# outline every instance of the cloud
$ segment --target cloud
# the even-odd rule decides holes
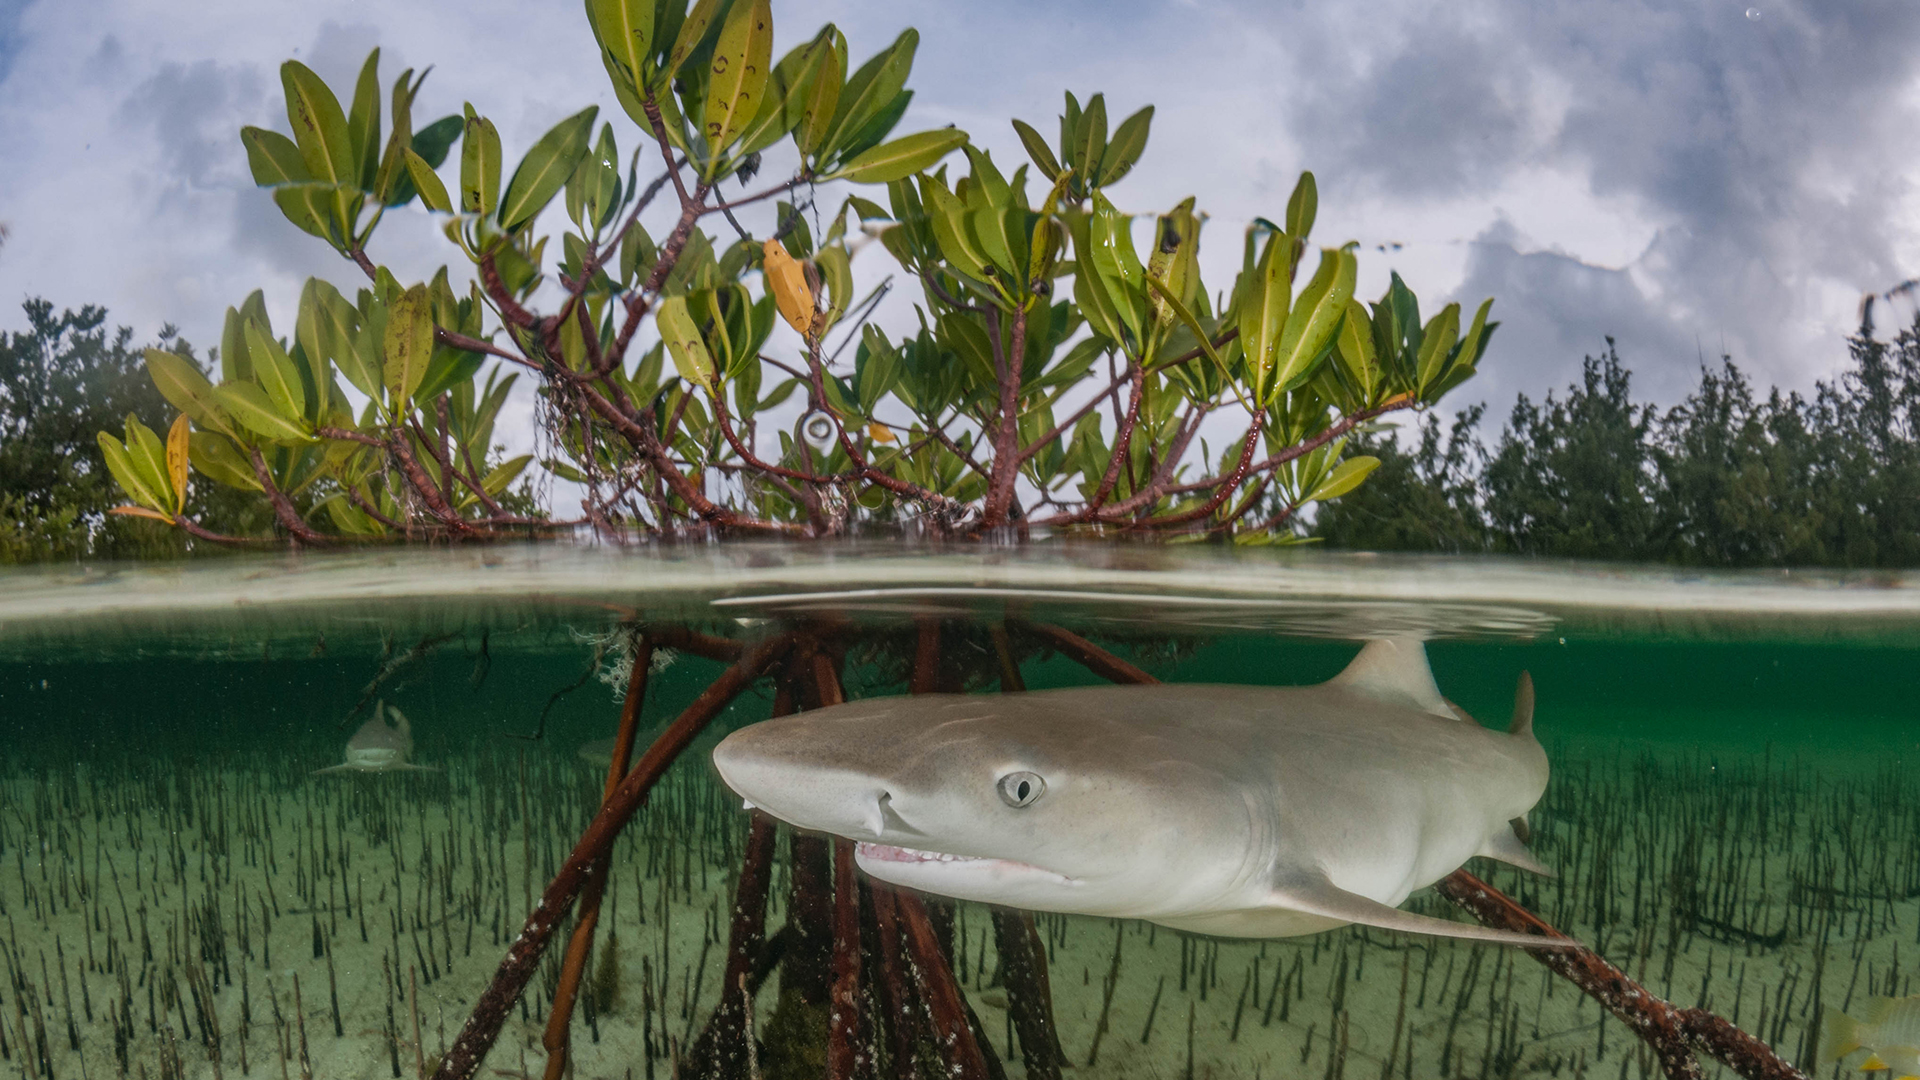
[[[1644,293],[1628,271],[1588,263],[1563,253],[1532,250],[1509,224],[1501,221],[1481,234],[1472,244],[1465,279],[1455,293],[1469,305],[1488,295],[1497,298],[1491,316],[1501,322],[1475,379],[1455,392],[1453,405],[1485,400],[1499,414],[1519,391],[1535,396],[1570,382],[1584,356],[1604,353],[1608,336],[1614,338],[1624,362],[1636,372],[1635,394],[1670,402],[1692,388],[1701,344],[1686,336],[1657,301]]]

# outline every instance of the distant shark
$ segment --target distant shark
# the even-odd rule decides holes
[[[399,710],[378,700],[369,719],[347,743],[344,763],[315,771],[314,775],[344,772],[422,771],[439,771],[431,767],[415,765],[408,761],[413,745],[408,718]]]
[[[723,781],[753,806],[795,825],[857,840],[857,864],[875,879],[946,896],[1035,910],[1140,919],[1206,935],[1265,938],[1311,934],[1347,924],[1535,947],[1570,943],[1421,916],[1396,906],[1479,855],[1549,875],[1524,846],[1525,819],[1548,783],[1548,762],[1531,729],[1534,691],[1523,674],[1509,732],[1486,730],[1440,696],[1418,640],[1371,641],[1341,674],[1323,685],[1289,688],[1174,684],[1065,689],[1001,695],[938,695],[864,700],[752,725],[724,738],[712,755]]]

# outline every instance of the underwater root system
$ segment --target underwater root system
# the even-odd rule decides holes
[[[758,1080],[760,1072],[752,1001],[777,965],[782,973],[780,1006],[760,1033],[771,1054],[796,1037],[814,1046],[807,1059],[830,1080],[937,1072],[957,1080],[1004,1080],[1006,1073],[958,981],[967,957],[956,954],[952,905],[858,877],[850,844],[795,834],[787,925],[770,935],[766,926],[776,831],[773,821],[756,811],[742,852],[726,944],[723,991],[709,1018],[672,1050],[676,1075],[701,1080]],[[731,665],[628,768],[648,664],[636,662],[599,811],[543,893],[434,1075],[435,1080],[468,1080],[476,1074],[563,920],[580,906],[546,1033],[548,1080],[567,1072],[569,1025],[595,927],[600,888],[614,841],[673,761],[737,696],[765,675],[775,679],[773,717],[845,701],[840,672],[854,628],[805,625],[747,644],[675,627],[637,631],[637,651],[670,646]],[[1751,1080],[1807,1080],[1766,1043],[1705,1008],[1677,1008],[1587,948],[1527,949],[1528,953],[1615,1015],[1654,1051],[1667,1078],[1702,1078],[1701,1053]],[[1010,1015],[1028,1077],[1058,1077],[1065,1058],[1054,1029],[1046,950],[1029,916],[1001,910],[992,919]],[[1120,683],[1157,682],[1143,670],[1063,627],[1009,620],[990,634],[1002,690],[1023,689],[1009,642],[1016,635],[1074,660],[1103,678]],[[1566,940],[1565,936],[1492,886],[1461,869],[1436,885],[1437,891],[1489,926]],[[906,681],[912,693],[959,689],[938,621],[927,617],[917,622]]]
[[[1700,1008],[1681,1009],[1653,994],[1601,956],[1585,948],[1528,949],[1528,954],[1599,1002],[1655,1050],[1666,1076],[1675,1080],[1692,1080],[1704,1075],[1694,1052],[1705,1052],[1747,1080],[1807,1080],[1804,1074],[1779,1056],[1766,1043],[1734,1026],[1729,1020]],[[1436,890],[1490,927],[1565,939],[1560,932],[1463,868],[1438,882]]]

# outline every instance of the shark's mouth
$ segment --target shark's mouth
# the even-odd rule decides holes
[[[859,858],[869,862],[907,864],[979,864],[1042,874],[1068,884],[1073,880],[1057,873],[1019,861],[988,857],[969,856],[870,842],[857,842],[856,851]]]
[[[972,862],[1003,861],[909,848],[900,846],[861,842],[857,846],[857,855],[870,861],[907,863],[950,862]]]

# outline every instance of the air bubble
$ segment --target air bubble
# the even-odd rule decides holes
[[[816,450],[824,452],[832,447],[837,431],[837,426],[832,418],[823,411],[814,411],[803,417],[800,425],[802,437]]]
[[[1759,20],[1762,16],[1762,11],[1758,8],[1750,7],[1745,10],[1745,17],[1750,20]]]

